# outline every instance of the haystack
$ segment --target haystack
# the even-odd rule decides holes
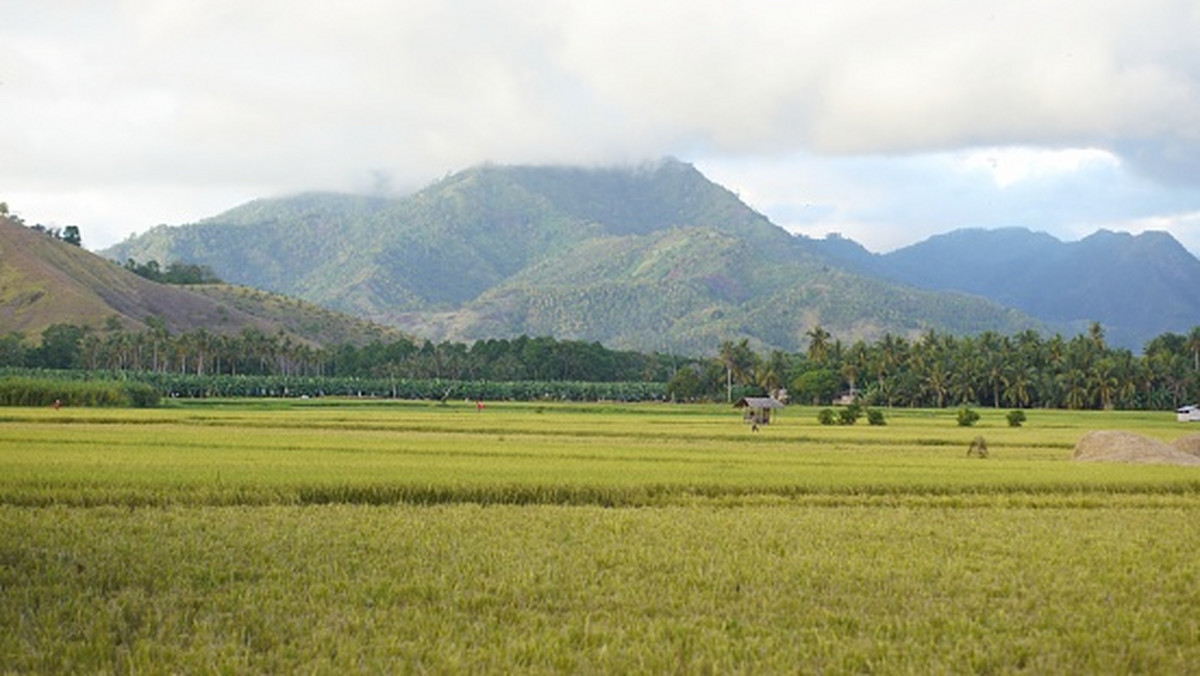
[[[1074,450],[1073,459],[1079,461],[1106,462],[1119,462],[1149,464],[1200,465],[1200,457],[1186,453],[1164,442],[1140,435],[1121,431],[1092,431],[1081,438]]]
[[[1171,444],[1175,449],[1194,456],[1200,457],[1200,434],[1191,434],[1175,440]]]

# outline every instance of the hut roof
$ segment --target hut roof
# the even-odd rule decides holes
[[[772,397],[743,397],[734,404],[735,408],[770,409],[779,409],[784,408],[784,404]]]

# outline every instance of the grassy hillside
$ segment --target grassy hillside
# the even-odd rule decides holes
[[[126,329],[142,329],[147,318],[162,317],[170,331],[179,332],[202,326],[214,332],[236,331],[249,324],[268,331],[276,329],[271,323],[183,288],[168,286],[146,280],[92,253],[22,226],[7,219],[0,219],[0,330],[20,332],[32,337],[54,323],[68,323],[99,328],[114,318]]]
[[[144,279],[107,259],[0,217],[0,333],[17,332],[32,340],[52,324],[70,324],[102,330],[114,321],[127,330],[145,330],[148,318],[162,318],[171,334],[202,328],[214,333],[237,333],[248,326],[270,334],[282,332],[316,344],[365,343],[374,339],[393,340],[398,333],[311,304],[256,290],[222,285],[188,287],[170,286]]]

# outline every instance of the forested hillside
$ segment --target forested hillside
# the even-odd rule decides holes
[[[112,258],[183,260],[209,266],[222,278],[295,296],[439,341],[540,335],[599,342],[622,349],[710,353],[722,339],[747,338],[758,348],[799,349],[806,331],[820,324],[848,339],[878,337],[889,331],[911,336],[929,327],[961,334],[988,329],[1011,332],[1044,324],[983,299],[950,293],[922,291],[850,273],[811,251],[810,243],[787,233],[684,162],[668,160],[638,167],[600,168],[480,166],[448,177],[408,197],[385,202],[312,195],[257,202],[197,224],[157,229],[104,252]]]

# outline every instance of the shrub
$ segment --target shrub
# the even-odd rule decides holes
[[[883,412],[877,409],[869,408],[866,412],[867,419],[869,424],[875,426],[881,426],[886,425],[886,423]]]
[[[1008,412],[1006,419],[1010,427],[1020,427],[1026,420],[1026,416],[1023,410],[1019,409],[1015,409]]]
[[[851,425],[855,424],[862,414],[862,408],[859,404],[855,403],[844,408],[839,412],[838,421],[840,425]]]
[[[837,420],[836,416],[833,410],[829,408],[820,410],[817,417],[820,424],[825,425],[833,425]]]
[[[968,407],[963,407],[957,411],[957,423],[959,426],[968,427],[972,426],[980,419],[980,415],[975,411]]]

